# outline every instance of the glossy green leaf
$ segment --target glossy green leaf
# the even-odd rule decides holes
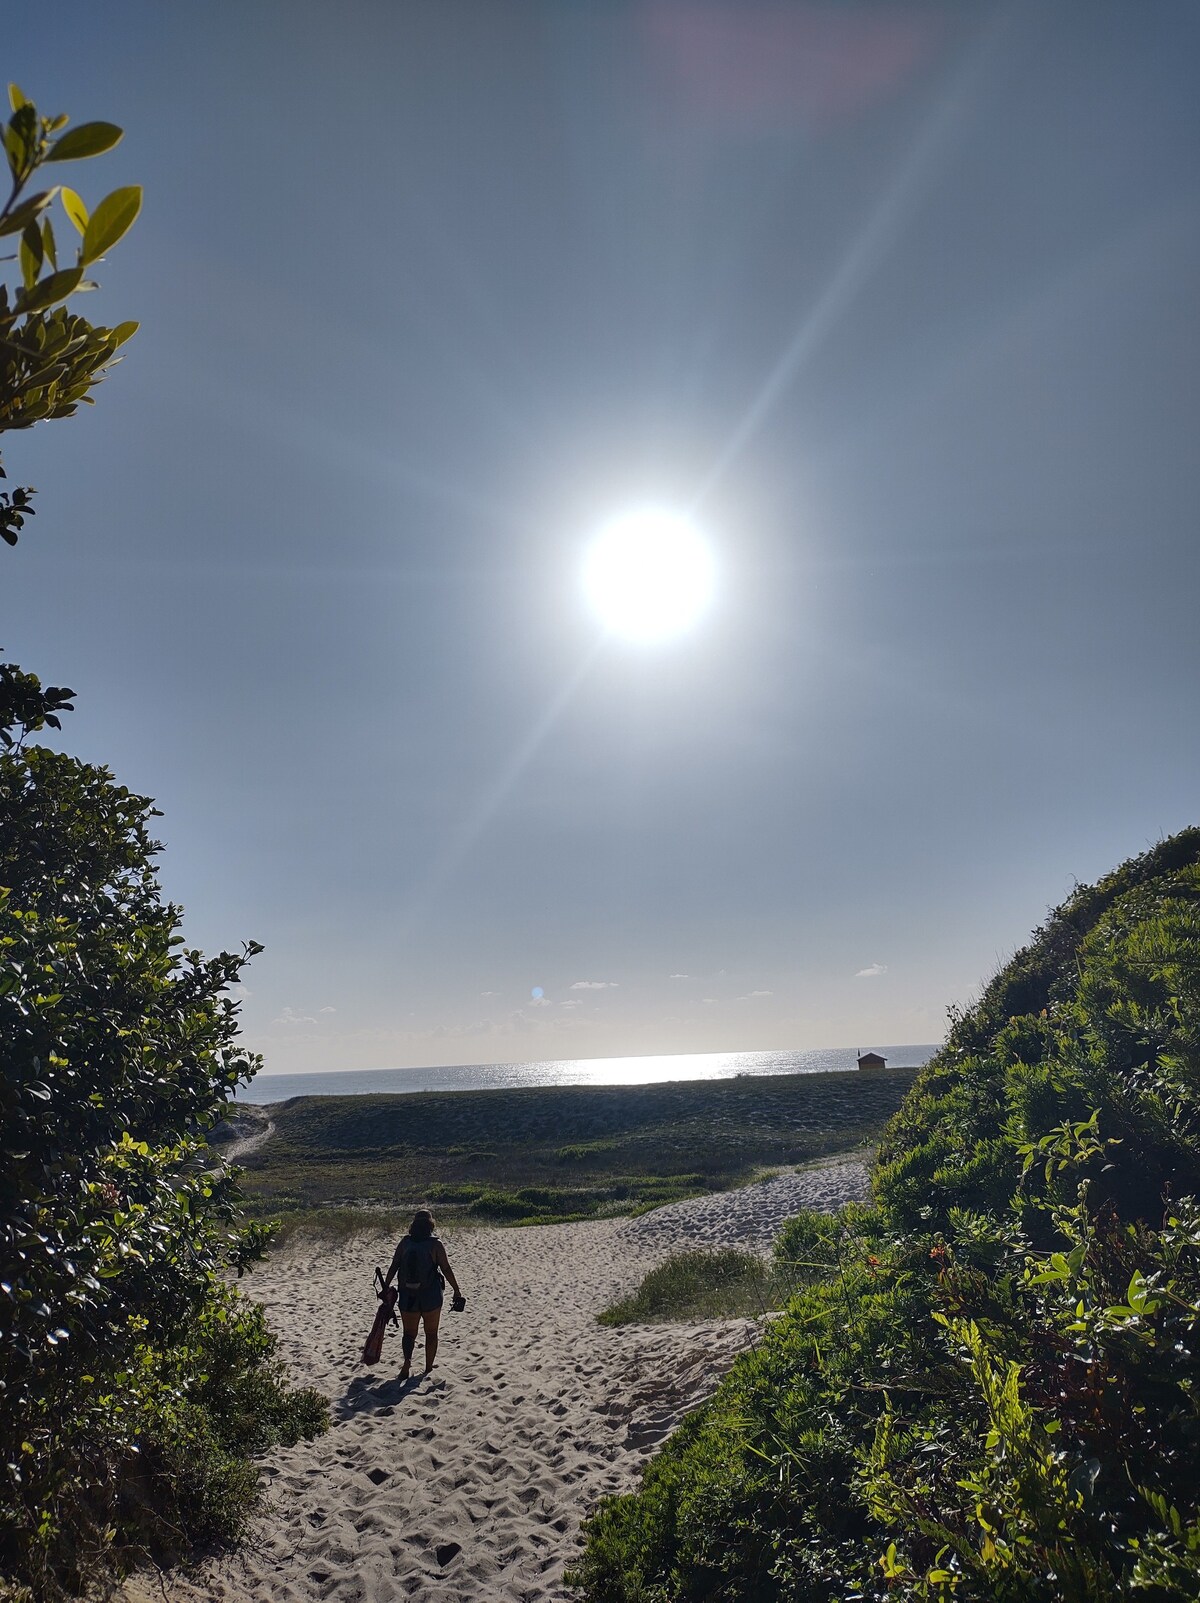
[[[101,201],[92,213],[84,233],[80,254],[80,265],[85,266],[95,261],[120,240],[132,225],[141,210],[142,187],[134,185],[115,190]]]
[[[36,162],[40,139],[37,115],[33,105],[26,103],[15,109],[4,134],[10,167],[16,178],[26,179]]]
[[[137,332],[140,326],[139,322],[130,320],[121,322],[111,331],[113,338],[114,346],[118,347],[123,344]]]
[[[3,141],[10,169],[15,177],[19,177],[23,169],[26,153],[25,141],[18,130],[10,124],[4,128]]]
[[[58,271],[42,280],[30,291],[19,293],[16,299],[16,310],[22,314],[46,309],[67,298],[78,286],[82,278],[82,268],[77,267]]]
[[[79,195],[71,188],[63,186],[60,191],[63,207],[67,216],[81,236],[85,231],[89,220],[88,210]]]
[[[9,99],[11,109],[15,111],[27,103],[26,98],[23,94],[18,85],[14,83],[10,83],[8,87]]]
[[[123,136],[123,129],[110,123],[97,121],[80,125],[62,135],[51,148],[46,159],[50,161],[58,161],[89,158],[105,152],[113,148]]]
[[[40,230],[35,222],[31,222],[23,232],[19,249],[19,260],[24,284],[27,290],[31,290],[36,282],[41,269],[44,255]]]
[[[0,220],[0,237],[21,232],[30,220],[39,215],[58,193],[58,185],[49,190],[35,194],[24,201],[6,217]]]
[[[41,235],[44,255],[53,270],[57,270],[57,253],[56,242],[51,222],[49,217],[44,217],[42,222]]]

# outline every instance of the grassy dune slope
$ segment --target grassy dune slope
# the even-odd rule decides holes
[[[650,1205],[741,1183],[763,1168],[791,1165],[876,1140],[913,1081],[912,1069],[879,1072],[794,1075],[628,1087],[560,1087],[291,1099],[270,1109],[277,1131],[263,1146],[246,1157],[244,1187],[256,1212],[328,1206],[384,1205],[402,1207],[428,1201],[442,1212],[459,1211],[494,1221],[580,1217]]]

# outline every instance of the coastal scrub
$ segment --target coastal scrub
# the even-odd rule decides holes
[[[236,1086],[258,1067],[237,1042],[237,1007],[229,993],[256,947],[208,958],[182,944],[178,909],[162,900],[155,872],[150,803],[118,784],[107,770],[37,744],[29,739],[70,705],[70,690],[49,688],[11,665],[0,665],[0,1380],[0,1576],[44,1599],[83,1589],[140,1552],[176,1555],[197,1542],[237,1536],[258,1494],[252,1454],[325,1428],[326,1404],[314,1393],[289,1391],[260,1313],[226,1282],[262,1251],[268,1232],[239,1224],[235,1178],[204,1166],[205,1139]]]
[[[587,1603],[895,1603],[1112,1603],[1130,1598],[1191,1603],[1200,1595],[1200,1411],[1196,1388],[1200,1295],[1200,830],[1185,831],[1073,896],[990,983],[977,1006],[953,1020],[947,1044],[924,1070],[882,1143],[873,1208],[852,1208],[830,1222],[807,1217],[785,1231],[778,1252],[811,1277],[762,1340],[648,1466],[640,1492],[606,1501],[592,1520],[574,1584]]]

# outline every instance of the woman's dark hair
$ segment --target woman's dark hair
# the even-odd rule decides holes
[[[415,1213],[410,1226],[409,1235],[415,1239],[423,1239],[431,1237],[435,1230],[435,1222],[431,1213],[427,1210],[420,1210]]]

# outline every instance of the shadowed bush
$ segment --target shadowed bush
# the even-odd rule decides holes
[[[153,863],[152,804],[117,785],[108,771],[28,742],[71,693],[49,689],[11,665],[0,665],[0,1368],[0,1575],[46,1599],[99,1583],[141,1551],[184,1552],[190,1543],[235,1535],[255,1503],[257,1476],[248,1458],[275,1441],[323,1427],[324,1405],[313,1393],[288,1393],[259,1312],[227,1288],[225,1279],[261,1253],[267,1233],[240,1225],[234,1178],[206,1168],[205,1142],[235,1085],[256,1070],[256,1060],[238,1048],[236,1007],[226,994],[246,962],[242,955],[207,958],[181,944],[178,909],[161,900]]]

